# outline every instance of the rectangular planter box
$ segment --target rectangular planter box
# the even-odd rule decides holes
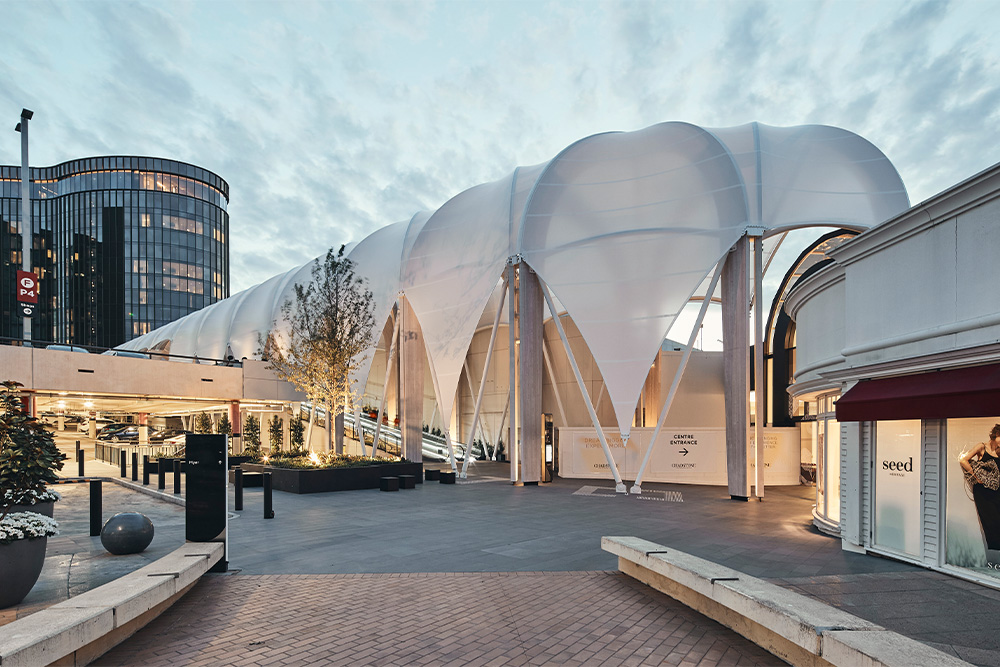
[[[246,472],[268,472],[272,474],[272,489],[300,494],[379,488],[380,478],[385,476],[414,475],[418,484],[423,482],[423,470],[422,463],[387,463],[387,464],[362,467],[334,469],[293,469],[275,468],[259,464],[243,464],[242,469]]]

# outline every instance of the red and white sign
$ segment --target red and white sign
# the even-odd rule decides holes
[[[34,273],[19,270],[16,272],[17,290],[17,302],[36,304],[38,303],[38,288],[37,279]]]

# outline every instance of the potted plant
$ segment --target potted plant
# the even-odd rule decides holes
[[[18,382],[5,381],[0,390],[0,609],[20,603],[35,584],[44,563],[47,537],[58,535],[58,525],[52,518],[52,503],[60,497],[46,488],[46,484],[57,480],[56,472],[62,468],[66,456],[58,450],[51,434],[40,421],[26,413]]]

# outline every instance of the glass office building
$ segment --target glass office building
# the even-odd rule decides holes
[[[194,165],[160,158],[113,156],[73,160],[51,167],[31,168],[32,267],[39,279],[39,303],[32,323],[32,337],[35,341],[113,347],[229,296],[229,251],[228,185],[220,176]],[[18,166],[0,166],[0,252],[3,289],[0,293],[0,337],[21,338],[23,322],[16,307],[15,273],[21,266],[21,174]]]

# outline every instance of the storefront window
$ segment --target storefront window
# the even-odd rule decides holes
[[[881,421],[876,424],[874,464],[874,541],[877,546],[916,557],[920,556],[921,532],[921,504],[920,500],[921,484],[921,420],[901,420],[897,421]]]
[[[818,413],[813,434],[813,451],[817,465],[816,474],[816,515],[824,521],[834,524],[840,523],[840,439],[839,424],[835,418],[835,402],[840,394],[830,394],[818,398],[816,404]]]
[[[1000,424],[1000,418],[949,419],[946,426],[947,448],[946,481],[947,496],[946,513],[946,564],[974,570],[986,575],[1000,578],[1000,490],[996,490],[998,478],[990,469],[996,470],[996,454],[1000,456],[997,445],[1000,441],[995,425]],[[963,462],[973,468],[978,481],[966,476]]]

